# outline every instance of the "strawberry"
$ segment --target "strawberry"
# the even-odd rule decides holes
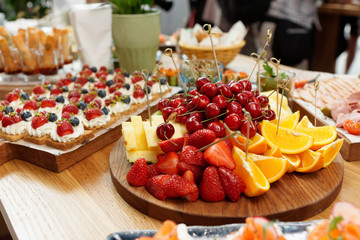
[[[189,142],[191,134],[187,132],[184,134],[184,146],[189,145]]]
[[[173,152],[178,152],[182,149],[184,142],[184,137],[182,137],[178,138],[169,140],[164,140],[159,142],[158,144],[161,149],[164,153]]]
[[[114,77],[114,82],[117,83],[125,83],[125,76],[124,75],[116,74]]]
[[[223,140],[229,148],[230,150],[231,151],[232,151],[234,146],[230,139],[227,139]]]
[[[10,115],[5,115],[2,120],[2,127],[5,128],[8,126],[9,126],[15,123],[14,121]]]
[[[68,77],[68,76],[64,78],[59,81],[60,82],[64,85],[62,86],[67,86],[71,84],[72,80],[71,81],[71,76]]]
[[[194,185],[195,185],[194,189],[195,190],[184,196],[182,197],[189,201],[194,202],[199,198],[199,190],[195,182],[194,176],[193,172],[189,171],[187,171],[183,174],[183,178]]]
[[[9,102],[6,100],[4,100],[0,102],[1,107],[2,106],[6,106],[9,105]]]
[[[1,110],[0,112],[0,121],[3,119],[4,115],[4,114]]]
[[[225,199],[226,195],[222,186],[217,167],[212,166],[208,166],[204,171],[203,176],[199,185],[199,190],[201,198],[206,201],[211,202],[221,201]]]
[[[202,152],[195,152],[198,150],[197,148],[193,146],[188,145],[183,147],[180,157],[180,161],[189,164],[197,166],[205,166],[209,165],[204,160],[204,156]]]
[[[68,98],[70,99],[75,97],[76,98],[80,98],[81,97],[81,93],[77,90],[73,90],[68,94]]]
[[[156,176],[160,174],[157,170],[155,164],[151,164],[147,166],[148,178],[152,178],[150,177]]]
[[[63,93],[61,89],[57,87],[53,88],[50,90],[50,95],[55,96],[56,96]]]
[[[199,149],[213,142],[216,137],[214,132],[212,130],[206,129],[200,129],[191,134],[189,141],[189,145],[191,145],[196,147]]]
[[[123,86],[123,84],[122,83],[118,83],[116,84],[115,84],[109,87],[109,93],[112,93],[122,88]]]
[[[56,102],[52,99],[44,99],[43,101],[42,99],[40,106],[42,107],[40,108],[45,108],[47,107],[52,108],[56,106]]]
[[[88,94],[90,93],[86,94],[83,96],[84,101],[88,104],[96,98],[96,95],[94,94]]]
[[[80,76],[80,77],[77,78],[76,81],[78,83],[82,86],[84,86],[88,81],[89,80],[85,77]]]
[[[199,183],[202,177],[203,171],[204,171],[203,167],[196,166],[188,164],[184,162],[179,162],[177,165],[178,173],[179,175],[183,175],[185,172],[190,171],[193,173],[193,177],[194,177],[196,183]]]
[[[160,159],[159,160],[155,165],[156,169],[161,173],[168,174],[177,174],[178,172],[177,168],[176,167],[179,161],[179,157],[177,153],[175,152],[170,152],[166,154],[165,155],[165,156]]]
[[[62,113],[67,112],[71,113],[69,114],[74,114],[74,115],[78,114],[79,110],[74,104],[68,104],[64,106],[62,112]]]
[[[48,119],[45,116],[41,115],[39,116],[34,116],[31,120],[31,126],[33,129],[37,129],[37,128],[42,126],[47,123],[48,123]]]
[[[243,180],[235,173],[233,171],[223,167],[221,167],[218,169],[221,182],[224,190],[230,201],[235,202],[240,198],[241,193],[245,190],[246,186]]]
[[[85,111],[85,118],[89,121],[98,117],[102,116],[102,113],[100,109],[96,108],[87,108]]]
[[[164,190],[164,185],[168,182],[171,177],[171,175],[158,175],[148,179],[145,184],[145,186],[146,190],[152,194],[155,197],[160,200],[164,200],[167,198],[165,193]]]
[[[38,108],[38,103],[36,101],[32,100],[27,100],[24,104],[23,109],[26,110],[24,109],[31,110],[37,110]]]
[[[100,99],[95,99],[91,102],[93,102],[97,108],[101,109],[102,105],[102,103]]]
[[[56,130],[58,135],[61,137],[63,136],[72,134],[74,131],[74,130],[69,121],[65,120],[61,121],[57,123],[57,128]]]
[[[11,92],[7,94],[5,98],[5,100],[6,100],[10,103],[14,101],[18,100],[19,97],[18,94],[14,93],[15,92]]]
[[[100,89],[105,89],[106,88],[106,84],[102,82],[97,82],[93,85],[97,88]]]
[[[66,119],[70,119],[71,118],[71,114],[68,112],[63,112],[62,114],[62,118]]]
[[[183,197],[199,190],[194,182],[190,182],[184,178],[176,174],[173,174],[170,179],[165,183],[164,188],[165,195],[169,198],[174,198]]]
[[[224,141],[221,141],[207,148],[204,153],[204,157],[205,161],[211,165],[218,167],[225,167],[231,170],[235,169],[235,162],[232,156],[232,153],[227,145]],[[214,140],[217,141],[218,139]]]
[[[145,186],[145,184],[148,178],[148,168],[146,162],[144,158],[138,158],[132,166],[127,174],[126,178],[128,183],[133,186]]]
[[[33,93],[37,95],[40,95],[45,93],[45,90],[42,86],[38,85],[33,89]]]

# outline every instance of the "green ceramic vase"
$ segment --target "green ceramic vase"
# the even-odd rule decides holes
[[[155,56],[159,46],[159,35],[161,31],[160,16],[160,11],[156,10],[155,12],[143,14],[112,14],[112,33],[116,50],[118,57],[120,66],[131,73],[136,70],[142,71],[144,69],[151,71],[153,71],[155,66]]]

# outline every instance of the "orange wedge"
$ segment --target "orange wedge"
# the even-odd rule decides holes
[[[262,125],[261,130],[263,136],[271,147],[279,147],[282,153],[291,154],[296,154],[304,151],[310,148],[313,144],[314,139],[310,136],[305,134],[299,133],[293,130],[279,127],[278,134],[276,134],[277,130],[277,126],[273,124],[268,121],[263,121]]]
[[[269,156],[281,158],[283,154],[282,153],[279,147],[277,146],[274,147],[268,146],[268,150],[264,153],[265,156]]]
[[[307,128],[311,128],[315,126],[310,122],[310,121],[306,115],[299,121],[299,122],[296,127],[295,129],[306,127]]]
[[[282,177],[287,171],[287,160],[281,158],[269,156],[265,156],[253,154],[249,153],[249,158],[253,160],[253,161],[265,176],[269,183],[272,183],[276,181]]]
[[[312,147],[310,148],[313,150],[317,150],[326,145],[331,143],[336,139],[337,133],[335,126],[331,125],[332,126],[328,126],[301,128],[297,128],[296,131],[313,137],[314,139],[314,143]]]
[[[299,111],[296,112],[290,115],[282,117],[280,117],[280,121],[279,126],[282,127],[290,129],[295,129],[295,128],[298,124],[300,116],[300,115]],[[271,121],[273,124],[277,125],[278,119],[275,119]]]
[[[165,220],[159,230],[157,231],[153,238],[156,239],[162,239],[173,240],[177,240],[177,224],[174,222],[170,220]]]
[[[234,172],[238,175],[244,180],[246,187],[244,191],[244,194],[249,197],[253,197],[258,196],[268,191],[270,187],[270,185],[268,181],[264,175],[254,162],[250,158],[246,159],[245,154],[242,150],[235,146],[234,146],[232,154],[236,164],[236,169],[235,167]]]
[[[300,165],[296,168],[295,167],[295,171],[300,172],[307,173],[314,172],[322,168],[324,164],[324,160],[321,153],[312,151],[313,150],[307,150],[301,153],[299,153],[299,158],[300,156],[301,161]]]
[[[256,133],[256,135],[249,139],[250,141],[248,149],[248,152],[258,154],[264,154],[267,149],[267,144],[265,138],[263,138],[260,134]],[[246,149],[246,138],[240,135],[235,138],[243,145],[241,145],[236,142],[233,138],[230,138],[230,139],[233,144],[233,145],[238,147],[242,150],[245,151]]]
[[[323,166],[324,168],[329,166],[334,160],[339,152],[342,146],[344,140],[342,139],[337,139],[337,140],[333,142],[330,144],[326,145],[318,150],[316,151],[321,153],[324,160],[324,164]]]
[[[283,158],[287,160],[288,166],[287,172],[290,173],[294,171],[296,167],[297,168],[300,165],[301,161],[300,156],[299,158],[298,154],[283,154]]]

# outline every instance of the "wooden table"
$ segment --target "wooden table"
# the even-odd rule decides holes
[[[360,17],[360,5],[345,4],[333,3],[325,3],[318,7],[318,11],[319,19],[322,29],[316,32],[314,52],[310,68],[313,70],[333,73],[335,72],[336,52],[338,41],[339,32],[340,16],[351,16]]]
[[[116,191],[111,180],[109,169],[109,156],[114,144],[111,144],[61,173],[55,173],[19,160],[14,160],[6,163],[0,167],[0,209],[12,237],[22,239],[103,239],[112,232],[118,231],[142,229],[158,229],[162,223],[139,212],[124,201]],[[343,187],[336,201],[348,201],[360,208],[360,161],[358,162],[344,162],[344,174]],[[240,55],[236,60],[237,64],[233,63],[228,66],[237,67],[241,70],[250,72],[254,63],[246,57]],[[327,218],[331,212],[331,207],[310,219],[318,219]]]

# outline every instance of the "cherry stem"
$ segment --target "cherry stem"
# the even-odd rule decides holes
[[[230,111],[225,111],[225,112],[218,115],[214,117],[207,119],[206,119],[200,122],[203,123],[204,123],[212,120],[219,117],[224,115],[228,113]]]
[[[240,131],[234,131],[230,130],[230,129],[227,125],[226,123],[223,123],[224,126],[229,133],[230,133],[234,132],[236,135],[240,135],[243,136]],[[244,144],[239,142],[237,139],[238,138],[232,137],[236,142],[236,143],[240,145],[244,145]]]
[[[200,113],[205,112],[205,110],[200,110],[196,111],[189,111],[185,113],[178,115],[179,116],[185,116],[190,114],[193,113],[199,112]]]
[[[196,152],[200,152],[203,151],[209,147],[210,147],[222,141],[234,136],[236,133],[234,132],[220,139],[205,146],[197,150]]]

